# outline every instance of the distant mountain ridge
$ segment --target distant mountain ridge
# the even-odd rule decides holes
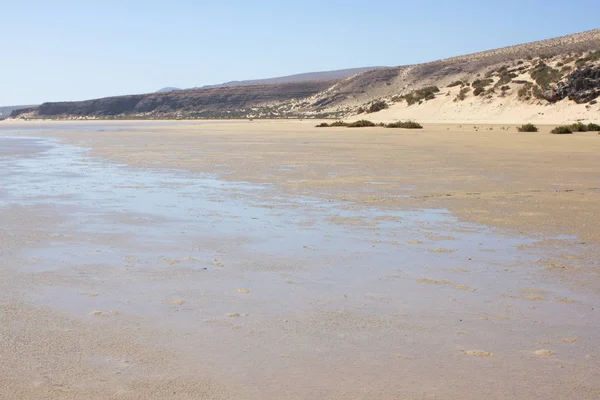
[[[174,87],[164,87],[166,88],[162,88],[156,91],[156,93],[165,93],[169,92],[182,90],[182,89]]]
[[[355,68],[338,70],[304,73],[285,76],[272,78],[250,80],[238,81],[232,81],[215,85],[207,85],[200,87],[200,89],[226,87],[261,85],[292,83],[315,81],[329,81],[343,79],[364,72],[384,68],[386,67],[365,67],[361,68]]]
[[[237,81],[231,81],[220,84],[210,85],[206,85],[199,87],[189,88],[192,89],[204,89],[226,87],[262,85],[289,83],[307,82],[312,81],[329,81],[342,79],[364,72],[378,69],[386,67],[364,67],[360,68],[356,68],[306,73],[271,78]],[[181,90],[189,90],[173,87],[166,87],[157,91],[156,93],[162,93]]]
[[[15,111],[31,108],[33,107],[37,107],[39,105],[22,105],[18,106],[0,106],[0,119],[8,118],[14,110]]]

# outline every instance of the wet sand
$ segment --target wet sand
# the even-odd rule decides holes
[[[589,133],[563,137],[546,134],[519,134],[500,126],[431,125],[422,131],[315,129],[313,121],[263,122],[236,121],[193,123],[9,123],[0,125],[0,220],[4,228],[0,234],[0,324],[0,398],[142,398],[413,399],[596,398],[600,395],[598,289],[600,177],[596,174],[600,137]]]

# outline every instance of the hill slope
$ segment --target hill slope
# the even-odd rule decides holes
[[[337,118],[354,116],[370,111],[380,111],[371,117],[393,119],[429,115],[429,121],[443,114],[446,120],[465,119],[470,110],[500,118],[512,108],[531,108],[532,114],[523,118],[530,120],[535,116],[560,109],[565,119],[593,117],[598,111],[595,101],[600,95],[600,29],[542,41],[415,65],[368,70],[345,78],[327,75],[307,81],[290,83],[282,82],[267,84],[240,86],[233,82],[225,86],[102,99],[83,102],[47,103],[37,108],[13,113],[14,117],[43,118],[158,118],[323,117]]]
[[[9,117],[13,111],[25,109],[35,107],[38,105],[23,105],[21,106],[0,106],[0,119],[3,119]]]
[[[573,59],[577,59],[585,52],[600,50],[600,29],[537,42],[536,42],[440,60],[422,64],[377,70],[364,73],[346,80],[337,85],[328,93],[322,96],[329,107],[336,106],[352,106],[358,103],[368,102],[388,96],[403,94],[431,85],[442,87],[459,80],[465,81],[473,81],[485,75],[506,65],[516,65],[521,62],[520,66],[524,67],[520,72],[525,72],[535,64],[542,60],[552,61]]]

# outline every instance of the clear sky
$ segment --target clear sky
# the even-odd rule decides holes
[[[166,86],[186,88],[229,81],[272,77],[298,73],[368,66],[392,66],[422,62],[599,28],[600,0],[471,0],[360,0],[288,0],[212,0],[103,0],[0,0],[0,105],[34,104],[46,101],[79,100],[113,95],[152,92]]]

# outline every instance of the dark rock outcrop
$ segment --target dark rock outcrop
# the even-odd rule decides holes
[[[570,75],[567,84],[569,88],[568,98],[580,104],[589,102],[599,97],[600,95],[600,66],[590,67],[577,70]]]
[[[578,69],[569,75],[566,82],[559,82],[556,88],[549,89],[542,94],[543,98],[550,102],[556,102],[566,98],[574,101],[579,104],[587,103],[599,97],[600,97],[600,66],[589,67]]]

